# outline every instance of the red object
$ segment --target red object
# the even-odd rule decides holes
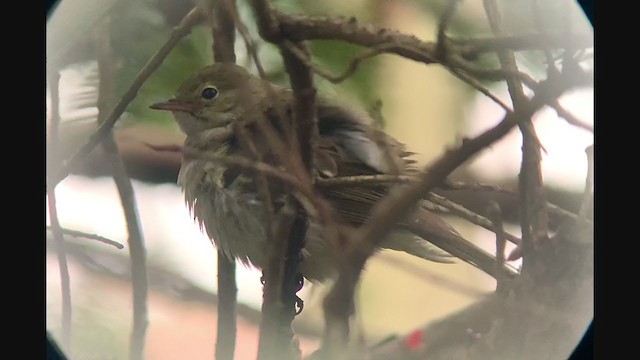
[[[422,330],[416,330],[413,332],[404,339],[403,343],[406,348],[410,350],[416,350],[422,346],[423,342],[423,334]]]

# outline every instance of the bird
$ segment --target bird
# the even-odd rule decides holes
[[[215,63],[202,68],[182,83],[173,98],[150,105],[152,109],[172,112],[179,128],[186,135],[183,150],[219,156],[239,156],[253,158],[259,152],[260,160],[276,167],[281,167],[284,161],[268,147],[268,141],[255,125],[256,121],[268,121],[279,135],[284,133],[283,117],[291,121],[294,101],[293,91],[252,74],[243,67],[230,63]],[[194,218],[219,250],[227,257],[263,269],[267,262],[267,240],[264,205],[258,189],[255,172],[199,157],[183,156],[178,182],[184,193],[185,201]],[[407,147],[375,126],[372,117],[366,111],[346,104],[336,98],[319,94],[315,97],[318,133],[313,160],[315,176],[322,179],[361,175],[400,174],[414,174],[418,171]],[[441,263],[451,263],[460,259],[492,275],[496,269],[495,257],[462,237],[456,230],[423,203],[418,205],[406,218],[395,225],[390,233],[379,245],[377,250],[388,249],[402,251],[426,260]],[[337,222],[357,228],[369,220],[371,211],[389,192],[404,185],[388,183],[346,184],[341,186],[317,187],[317,191],[330,205]],[[337,256],[324,234],[319,220],[310,217],[299,269],[303,277],[313,282],[320,282],[337,277],[338,265]],[[253,144],[252,151],[243,142],[237,128],[242,123],[249,130]],[[273,185],[276,181],[269,181],[269,188],[275,200],[287,192],[286,186]]]

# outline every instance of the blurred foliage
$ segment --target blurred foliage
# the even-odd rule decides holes
[[[149,2],[134,1],[121,3],[114,10],[110,27],[111,31],[112,47],[119,61],[119,65],[115,80],[117,94],[123,94],[137,74],[169,37],[173,27],[168,26],[157,6]],[[159,101],[165,100],[173,96],[180,83],[189,75],[201,67],[211,63],[212,57],[210,30],[202,25],[193,29],[190,35],[185,38],[178,44],[152,76],[147,80],[127,110],[130,115],[134,116],[136,121],[150,121],[164,125],[174,126],[174,122],[170,114],[149,110],[149,105]]]
[[[329,40],[319,40],[310,43],[310,48],[313,60],[315,64],[335,75],[342,75],[353,58],[368,50],[363,47],[346,43],[341,41]],[[369,104],[377,99],[375,93],[371,90],[375,88],[377,78],[376,71],[378,64],[378,58],[370,58],[361,63],[355,72],[343,82],[341,88],[353,94],[364,104]]]
[[[66,0],[63,5],[71,12],[65,17],[74,21],[56,21],[56,30],[47,38],[48,54],[54,59],[63,58],[62,54],[76,43],[90,41],[95,23],[102,20],[106,14],[110,14],[112,45],[119,59],[116,86],[117,94],[122,94],[147,61],[167,39],[172,29],[194,3],[171,0],[120,1],[89,1],[85,7],[73,6],[78,0]],[[175,48],[163,64],[146,83],[128,109],[128,113],[138,121],[174,126],[171,115],[150,110],[148,105],[172,96],[179,84],[194,71],[212,61],[210,32],[206,26],[199,26]],[[537,32],[581,32],[590,27],[573,0],[500,0],[500,5],[506,34],[519,34]],[[387,1],[345,1],[277,0],[274,5],[286,13],[314,15],[356,15],[360,21],[377,23],[376,18],[382,17]],[[366,49],[339,41],[323,40],[310,42],[310,47],[315,63],[335,74],[341,74],[353,58]],[[487,36],[491,33],[480,1],[460,3],[447,31],[451,37]],[[374,57],[363,62],[353,76],[347,79],[340,88],[368,107],[379,98],[373,93],[379,61]],[[237,1],[240,15],[259,47],[259,56],[273,81],[283,84],[286,80],[276,47],[260,42],[248,1]],[[545,55],[540,51],[529,51],[517,54],[523,65],[535,79],[544,76],[546,65]],[[415,1],[416,7],[435,18],[440,16],[449,2],[445,0]],[[479,56],[474,65],[483,68],[496,68],[498,64],[494,54]],[[251,61],[247,57],[243,40],[237,36],[238,64],[251,66]],[[70,57],[68,61],[95,57],[93,49],[85,44],[83,54]],[[326,81],[319,80],[321,90],[329,88]]]

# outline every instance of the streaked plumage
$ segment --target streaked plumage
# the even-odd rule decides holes
[[[152,106],[157,109],[172,111],[181,129],[187,136],[184,148],[209,152],[213,154],[249,156],[230,130],[232,123],[240,121],[270,121],[278,129],[278,113],[291,114],[292,95],[290,90],[277,87],[250,74],[242,68],[232,64],[215,64],[202,69],[179,88],[175,98]],[[251,173],[200,159],[184,158],[178,181],[184,190],[186,202],[197,220],[217,246],[227,255],[259,267],[265,265],[266,241],[264,226],[264,211]],[[335,101],[319,96],[317,100],[317,110],[320,136],[315,155],[315,163],[319,176],[324,177],[393,173],[406,174],[415,170],[404,146],[386,134],[373,128],[368,115],[340,105]],[[492,256],[461,238],[459,234],[437,215],[419,206],[382,244],[382,248],[401,250],[428,260],[440,262],[452,262],[450,253],[489,272],[493,271],[494,261]],[[338,221],[357,226],[367,220],[372,207],[390,191],[387,185],[376,184],[321,188],[321,193],[334,207]],[[330,246],[324,239],[319,225],[312,218],[307,233],[301,272],[309,280],[325,280],[335,273],[335,263]],[[255,146],[265,161],[278,166],[277,154],[271,153],[262,134],[253,127],[249,126]],[[272,191],[275,197],[284,190],[271,180]],[[278,99],[274,102],[269,92],[269,87]]]

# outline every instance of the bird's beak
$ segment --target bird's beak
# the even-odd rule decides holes
[[[187,102],[182,102],[172,99],[162,102],[156,103],[150,106],[151,109],[160,110],[170,111],[193,112],[195,108],[194,104]]]

